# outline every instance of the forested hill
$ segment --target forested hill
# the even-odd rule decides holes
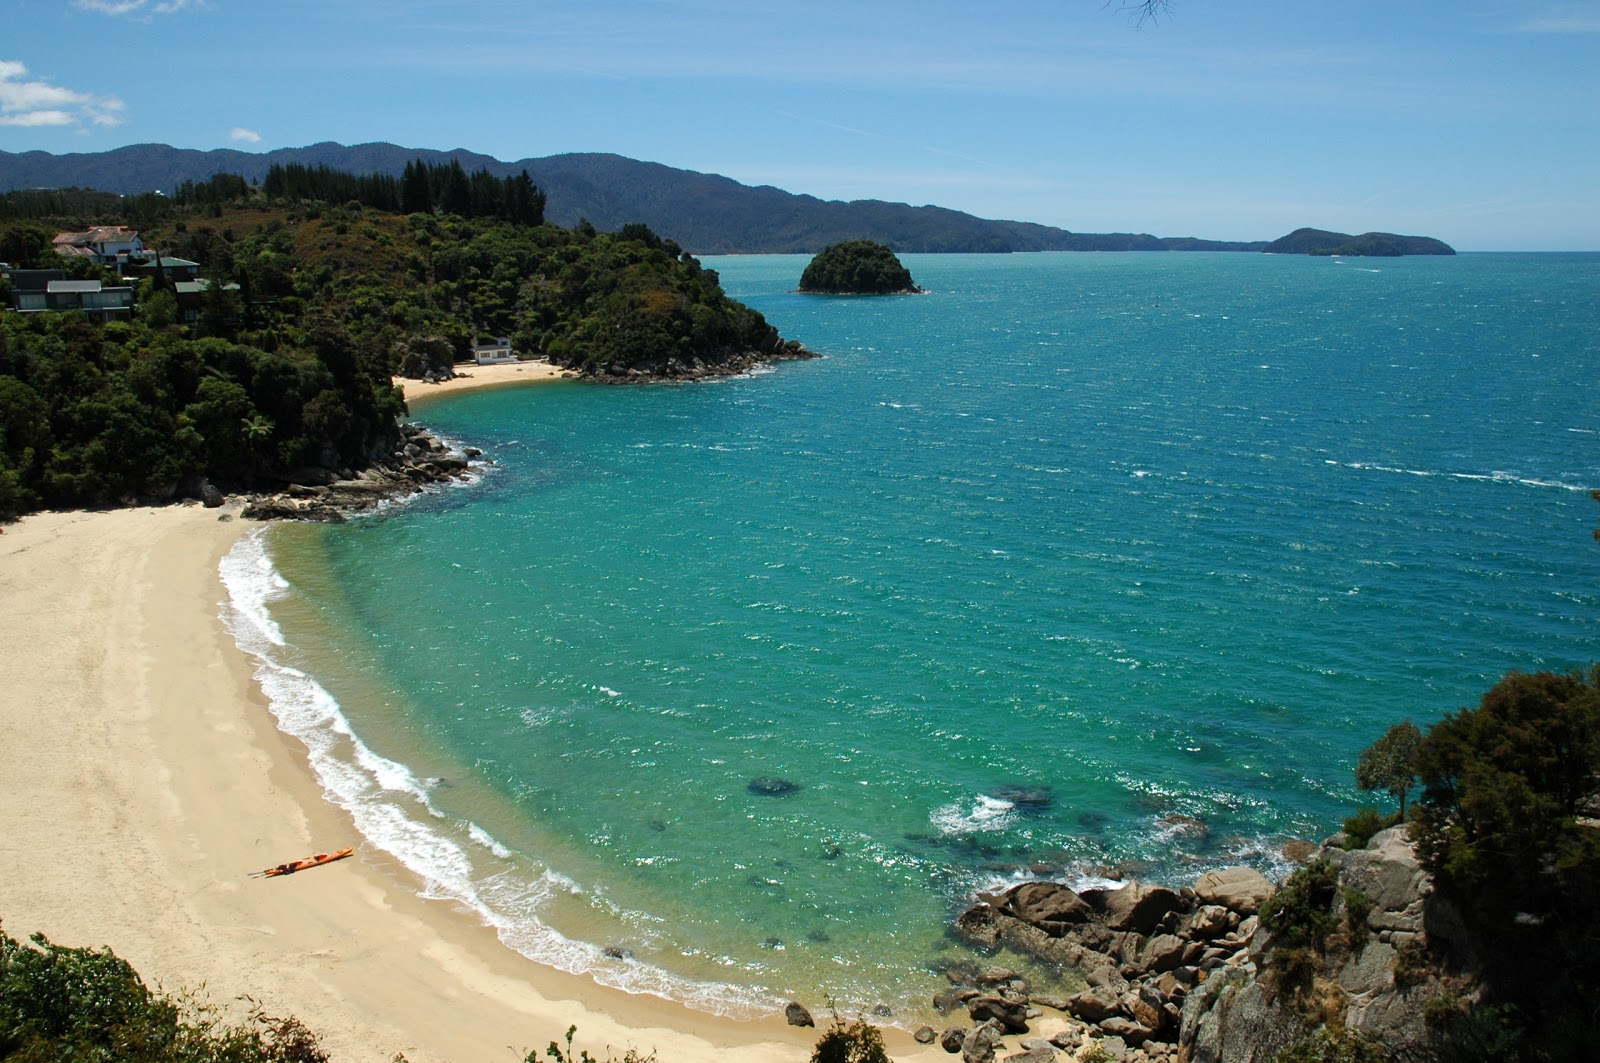
[[[128,194],[160,190],[169,194],[184,182],[203,182],[222,172],[261,182],[272,165],[323,166],[348,173],[400,176],[406,164],[419,159],[435,166],[456,161],[469,172],[481,169],[497,177],[514,177],[524,170],[547,195],[547,220],[570,228],[585,218],[603,232],[639,221],[695,254],[742,253],[813,253],[840,241],[869,238],[902,253],[947,252],[1182,250],[1261,251],[1267,243],[1155,237],[1147,234],[1085,234],[1024,222],[987,220],[946,208],[869,200],[841,202],[794,194],[770,186],[750,187],[727,178],[606,154],[570,154],[505,162],[461,149],[446,152],[409,149],[382,142],[351,146],[324,143],[254,154],[226,149],[203,151],[151,144],[136,145],[99,153],[0,152],[0,190],[78,187]]]

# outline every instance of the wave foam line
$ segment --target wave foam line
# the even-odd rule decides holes
[[[500,941],[530,960],[631,993],[651,995],[719,1016],[738,1018],[777,1011],[780,1002],[752,988],[690,980],[644,963],[610,959],[596,946],[570,939],[542,922],[537,913],[560,893],[583,893],[579,885],[549,870],[534,874],[510,861],[511,851],[470,820],[455,823],[457,838],[436,824],[452,821],[431,802],[426,785],[407,766],[374,753],[355,733],[335,698],[312,677],[282,660],[288,645],[269,608],[272,602],[287,597],[292,589],[274,567],[259,530],[241,539],[218,567],[227,594],[220,616],[239,648],[254,662],[254,673],[281,731],[300,740],[325,797],[350,815],[364,840],[394,857],[423,881],[419,896],[465,905],[496,931]]]
[[[1473,473],[1410,469],[1365,462],[1343,462],[1327,459],[1324,464],[1336,465],[1355,470],[1380,472],[1426,478],[1438,477],[1479,482],[1503,483],[1536,488],[1547,488],[1586,493],[1590,491],[1589,487],[1557,480],[1544,480],[1524,477],[1508,472]]]

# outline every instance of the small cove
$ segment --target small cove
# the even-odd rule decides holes
[[[494,459],[480,481],[340,528],[276,528],[265,538],[282,594],[270,606],[287,644],[273,651],[317,685],[371,756],[344,740],[329,756],[362,775],[372,842],[399,853],[435,894],[469,906],[535,959],[722,1013],[745,1014],[790,997],[923,1010],[940,965],[961,955],[941,930],[975,890],[1041,871],[1079,881],[1115,870],[1173,882],[1230,862],[1279,869],[1285,839],[1326,835],[1357,803],[1350,770],[1358,751],[1399,718],[1425,723],[1472,700],[1507,669],[1573,668],[1599,656],[1600,552],[1593,544],[1600,422],[1583,398],[1596,376],[1595,256],[1470,256],[1363,263],[1235,255],[905,256],[926,297],[873,300],[792,295],[804,257],[713,259],[727,289],[827,358],[697,387],[605,388],[563,383],[466,395],[427,406],[419,419]],[[776,796],[750,792],[754,778],[791,779],[799,789]]]

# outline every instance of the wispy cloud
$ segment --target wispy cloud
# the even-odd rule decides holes
[[[29,80],[26,64],[12,60],[0,60],[0,125],[17,127],[114,126],[121,124],[125,103],[115,96],[98,96],[61,87],[44,80]]]
[[[241,127],[235,127],[230,134],[230,139],[235,142],[244,143],[259,143],[262,139],[260,134],[255,131]]]
[[[1561,4],[1550,8],[1543,13],[1516,26],[1518,32],[1544,34],[1589,34],[1600,33],[1600,14],[1591,5]]]
[[[150,14],[163,14],[172,13],[200,5],[201,0],[120,0],[72,0],[73,6],[86,10],[117,16],[139,13]]]

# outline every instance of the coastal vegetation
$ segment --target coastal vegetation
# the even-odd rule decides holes
[[[1315,256],[1376,257],[1398,257],[1408,255],[1455,255],[1455,249],[1432,237],[1408,236],[1379,232],[1369,232],[1358,236],[1309,228],[1301,228],[1267,245],[1263,251],[1272,254],[1303,254]]]
[[[296,1019],[271,1016],[247,998],[248,1014],[242,1021],[229,1021],[205,1001],[151,990],[132,967],[109,949],[72,948],[55,944],[39,933],[23,943],[0,931],[0,1060],[21,1063],[72,1060],[129,1063],[327,1063],[315,1035]]]
[[[830,245],[812,259],[803,272],[799,286],[801,292],[832,294],[903,294],[920,292],[908,271],[889,247],[871,240],[854,240]]]
[[[95,321],[78,312],[0,313],[0,519],[40,508],[91,507],[195,493],[202,480],[233,489],[295,480],[303,469],[358,470],[394,444],[405,404],[392,376],[448,375],[480,336],[509,336],[514,349],[588,376],[622,379],[681,377],[738,370],[755,359],[800,353],[756,312],[724,295],[716,273],[640,224],[605,234],[586,224],[571,230],[541,222],[543,195],[521,176],[505,179],[418,164],[399,182],[307,168],[282,168],[260,189],[230,174],[183,186],[174,198],[149,207],[159,218],[144,230],[146,244],[199,265],[201,290],[182,293],[159,266],[137,283],[139,300],[132,320]],[[85,210],[0,224],[0,245],[15,268],[65,268],[49,241],[53,230],[129,220],[99,212],[97,197],[61,194],[44,205]],[[77,258],[71,275],[117,282],[108,269]],[[427,206],[408,215],[363,200]]]

